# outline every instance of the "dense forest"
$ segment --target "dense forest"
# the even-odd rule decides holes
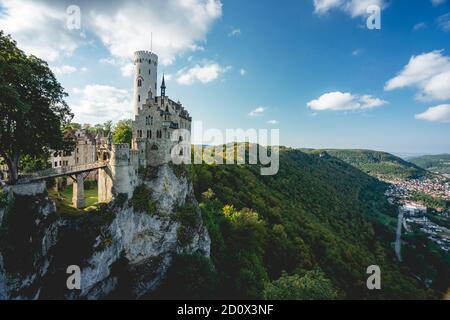
[[[444,174],[450,174],[450,154],[444,154],[440,155],[428,155],[410,159],[409,161],[416,165],[426,169],[432,172]]]
[[[274,176],[260,176],[259,166],[243,165],[194,165],[186,168],[193,180],[197,197],[212,240],[211,259],[195,256],[178,256],[169,272],[167,279],[155,296],[166,298],[211,298],[326,299],[416,299],[440,297],[442,293],[426,288],[412,275],[408,266],[399,264],[395,261],[392,246],[394,240],[396,221],[396,210],[387,203],[383,195],[386,185],[376,179],[336,158],[318,153],[307,153],[297,150],[283,148],[280,152],[280,172]],[[371,265],[380,265],[382,272],[382,290],[369,291],[366,286],[366,268]]]
[[[351,150],[326,149],[322,150],[308,150],[308,152],[315,154],[326,153],[360,169],[362,171],[370,175],[382,178],[392,179],[393,178],[417,178],[425,175],[427,173],[423,168],[402,159],[391,154],[384,152],[368,150]]]

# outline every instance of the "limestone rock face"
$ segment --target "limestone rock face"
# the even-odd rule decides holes
[[[141,179],[140,193],[128,201],[119,195],[116,200],[95,213],[83,218],[64,217],[56,213],[54,205],[49,199],[44,197],[41,204],[36,204],[28,214],[33,217],[33,230],[23,238],[30,236],[29,250],[35,253],[28,269],[16,271],[14,265],[19,258],[14,256],[14,251],[0,251],[0,299],[35,299],[58,298],[80,299],[123,298],[140,298],[154,291],[162,281],[174,255],[181,253],[198,253],[206,256],[210,256],[210,238],[201,218],[201,213],[194,195],[192,184],[184,173],[168,165],[153,168],[151,175]],[[70,275],[65,272],[70,265],[78,265],[81,270],[81,290],[68,290],[66,284],[67,279]],[[186,212],[195,218],[187,227],[178,212]],[[27,241],[18,241],[15,246],[22,243]]]

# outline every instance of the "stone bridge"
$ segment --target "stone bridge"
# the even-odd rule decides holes
[[[20,177],[16,184],[29,184],[35,182],[43,181],[48,179],[62,177],[67,176],[73,178],[73,195],[72,200],[73,206],[77,208],[81,208],[85,207],[84,186],[84,175],[96,170],[105,169],[108,164],[106,161],[98,161],[94,163],[73,166],[61,167],[57,168],[53,168],[28,174]]]

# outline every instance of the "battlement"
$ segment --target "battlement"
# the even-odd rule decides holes
[[[113,144],[112,147],[113,151],[125,150],[129,150],[130,148],[129,144],[128,143],[124,143],[122,144]]]
[[[152,63],[157,63],[158,61],[158,56],[155,54],[149,51],[138,51],[134,53],[134,64],[147,62]]]

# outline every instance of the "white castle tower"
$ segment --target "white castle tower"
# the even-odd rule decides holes
[[[101,170],[98,177],[99,197],[100,201],[109,201],[120,194],[126,194],[131,198],[135,186],[140,182],[139,170],[149,166],[155,167],[173,162],[174,156],[190,157],[191,153],[190,146],[190,136],[192,119],[189,113],[179,101],[175,102],[166,95],[166,87],[164,75],[162,78],[159,97],[157,93],[157,74],[158,58],[156,54],[146,51],[139,51],[134,54],[135,73],[134,80],[134,118],[132,122],[132,140],[131,147],[127,144],[112,144],[112,140],[108,139],[107,145],[100,149],[99,159],[109,160],[108,170]]]
[[[134,85],[134,98],[133,107],[134,115],[138,115],[138,110],[141,109],[142,105],[146,103],[146,99],[150,97],[149,92],[151,92],[151,98],[155,98],[157,95],[157,78],[158,56],[152,52],[146,51],[137,51],[134,55],[135,74]]]

